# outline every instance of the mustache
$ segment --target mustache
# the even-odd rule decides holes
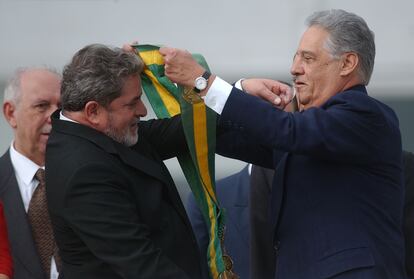
[[[140,119],[136,119],[129,124],[132,126],[134,125],[139,126],[140,122]]]

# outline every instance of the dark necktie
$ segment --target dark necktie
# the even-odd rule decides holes
[[[32,229],[33,237],[38,250],[42,266],[47,278],[50,278],[51,259],[54,255],[58,271],[60,268],[60,259],[54,237],[50,219],[47,204],[45,182],[45,171],[39,168],[35,175],[35,176],[39,183],[34,192],[30,201],[28,211],[28,216]]]

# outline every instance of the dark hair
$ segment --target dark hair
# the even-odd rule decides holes
[[[112,48],[99,44],[92,44],[83,48],[76,53],[69,64],[65,66],[63,73],[61,92],[61,100],[63,110],[72,111],[81,111],[88,101],[96,101],[102,106],[106,107],[115,99],[121,95],[121,91],[128,76],[135,75],[139,76],[142,71],[144,66],[142,60],[135,54],[119,48]]]

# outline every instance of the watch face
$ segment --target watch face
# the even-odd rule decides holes
[[[207,86],[207,81],[206,79],[202,77],[198,77],[195,81],[195,87],[199,90],[204,90]]]

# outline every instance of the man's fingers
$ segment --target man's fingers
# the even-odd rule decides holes
[[[134,48],[130,45],[132,44],[123,44],[122,49],[128,52],[134,52]]]
[[[265,88],[259,93],[259,97],[260,97],[265,100],[271,103],[271,104],[278,105],[282,102],[281,98],[271,91],[269,89]]]
[[[273,92],[278,95],[288,93],[291,91],[291,87],[288,85],[278,82],[275,81],[271,87]]]
[[[166,54],[168,51],[169,47],[161,47],[160,46],[159,51],[161,55],[166,55]]]
[[[168,47],[161,47],[159,50],[160,54],[164,56],[165,57],[169,58],[173,58],[175,55],[176,57],[177,49],[172,48]]]
[[[275,96],[273,102],[273,104],[277,105],[275,106],[281,105],[282,100],[281,99],[279,96]]]
[[[283,101],[286,104],[290,103],[294,96],[293,90],[291,87],[284,84],[280,84],[278,85],[272,86],[272,91],[273,93],[278,95]]]

